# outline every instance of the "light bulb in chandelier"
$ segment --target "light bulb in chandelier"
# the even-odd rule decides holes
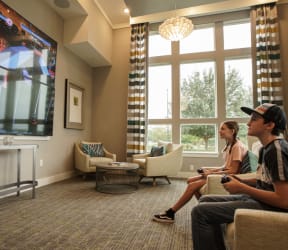
[[[159,27],[159,34],[164,38],[168,40],[174,41],[178,41],[188,36],[193,30],[194,24],[193,26],[192,21],[187,18],[183,17],[173,17],[164,21]]]

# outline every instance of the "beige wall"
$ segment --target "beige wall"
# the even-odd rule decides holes
[[[113,30],[112,51],[112,66],[108,67],[102,67],[93,69],[63,46],[63,20],[51,9],[42,1],[36,0],[6,0],[4,1],[31,22],[58,42],[58,49],[55,87],[56,87],[54,123],[54,135],[48,140],[37,141],[32,139],[23,141],[20,143],[28,143],[39,144],[39,150],[37,158],[37,179],[44,183],[52,182],[68,176],[73,170],[73,142],[83,139],[87,140],[92,139],[103,142],[108,149],[117,154],[118,161],[126,161],[126,117],[129,62],[130,36],[130,29],[128,28]],[[64,103],[65,79],[66,77],[85,89],[85,102],[84,106],[85,124],[85,130],[79,130],[65,129],[63,124],[64,116]],[[287,4],[282,6],[279,10],[281,30],[283,74],[283,78],[286,84],[288,83],[288,54],[287,43],[288,38],[287,34],[288,26],[288,9]],[[0,185],[6,183],[15,178],[15,169],[11,169],[15,164],[15,157],[2,152],[0,155]],[[222,163],[221,158],[216,159],[212,158],[208,159],[184,157],[184,161],[183,170],[188,171],[191,164],[197,167],[203,165],[217,165]],[[29,152],[24,152],[23,157],[23,161],[25,168],[23,173],[24,177],[30,177],[30,170],[28,167],[31,161]],[[284,89],[286,111],[288,110],[287,95],[288,88],[286,86]],[[44,166],[40,168],[38,163],[41,158],[44,162]]]
[[[58,48],[55,89],[56,87],[53,135],[47,140],[23,140],[19,143],[34,144],[39,144],[37,160],[37,179],[42,183],[52,182],[68,176],[73,170],[73,143],[81,139],[90,139],[92,129],[91,110],[92,94],[93,72],[91,68],[63,46],[63,20],[51,9],[43,1],[35,0],[5,0],[4,2],[16,10],[20,14],[52,38],[58,42]],[[65,79],[66,77],[85,89],[85,130],[64,129],[64,107],[65,85]],[[15,158],[13,154],[11,155],[6,153],[0,152],[0,185],[15,179]],[[23,168],[23,178],[31,178],[30,164],[31,158],[29,150],[22,153]],[[43,167],[39,167],[39,159],[43,160]]]
[[[113,42],[112,67],[107,67],[97,68],[94,70],[93,109],[93,121],[92,138],[98,141],[102,141],[109,150],[116,153],[118,161],[126,161],[126,121],[128,81],[130,44],[130,28],[124,28],[113,31]]]

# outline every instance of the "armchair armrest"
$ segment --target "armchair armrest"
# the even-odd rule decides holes
[[[150,153],[145,153],[141,154],[136,154],[132,155],[132,159],[137,159],[146,158],[150,156]]]
[[[226,191],[221,183],[221,179],[222,175],[212,174],[207,176],[207,184],[205,188],[203,188],[200,190],[201,194],[228,194],[230,193]],[[256,178],[256,172],[251,173],[241,174],[235,175],[241,179],[245,179]]]
[[[288,213],[257,210],[247,209],[237,209],[234,219],[235,227],[235,236],[234,234],[235,243],[234,241],[235,250],[249,249],[250,250],[256,250],[260,249],[265,250],[272,249],[283,250],[287,249],[288,243],[287,233],[288,229]]]
[[[104,153],[105,153],[105,157],[110,158],[114,161],[116,161],[116,154],[114,154],[110,152],[103,147]]]
[[[212,174],[207,176],[206,189],[203,194],[230,194],[224,188],[222,182],[221,184],[221,179],[223,175],[217,174]]]
[[[162,176],[160,175],[171,176],[177,174],[180,169],[182,165],[182,153],[183,147],[182,145],[178,145],[174,150],[166,154],[160,156],[154,157],[146,157],[146,162],[147,170],[146,175],[149,176]]]
[[[79,169],[80,170],[85,171],[86,167],[87,169],[89,165],[89,160],[90,156],[89,155],[84,153],[80,148],[78,143],[75,143],[75,152],[74,156],[75,158],[74,160],[75,164],[75,168]]]

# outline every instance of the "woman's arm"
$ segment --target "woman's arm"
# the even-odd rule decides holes
[[[235,174],[239,173],[240,165],[241,167],[241,162],[239,161],[232,161],[230,165],[231,166],[226,166],[222,168],[214,169],[204,169],[204,175],[215,174]]]

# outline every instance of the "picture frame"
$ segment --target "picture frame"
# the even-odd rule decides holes
[[[83,114],[84,108],[84,89],[73,83],[67,79],[65,79],[65,107],[64,124],[64,128],[72,129],[76,129],[83,130],[84,128],[84,119]]]

